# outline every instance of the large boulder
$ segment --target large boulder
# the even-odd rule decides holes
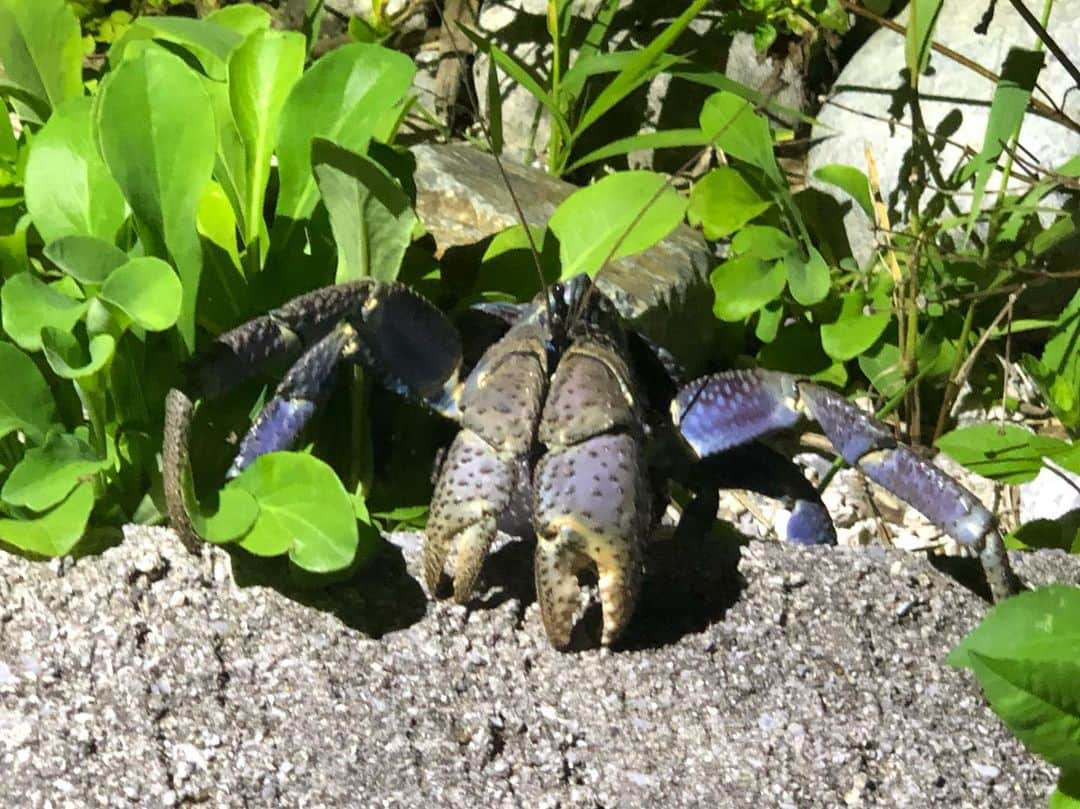
[[[695,549],[655,546],[640,609],[622,648],[561,653],[549,647],[531,594],[528,545],[510,542],[490,560],[479,600],[470,609],[426,600],[415,578],[415,541],[402,536],[369,569],[326,592],[282,591],[254,583],[248,561],[207,546],[201,559],[189,555],[170,530],[131,528],[122,544],[98,556],[41,563],[0,554],[0,770],[5,804],[15,806],[437,806],[441,807],[714,806],[1041,806],[1056,774],[1013,739],[987,707],[972,676],[944,665],[946,652],[985,614],[986,604],[920,558],[883,550],[790,550],[776,543],[750,543],[734,568],[738,545],[712,542]],[[1015,560],[1028,583],[1079,578],[1080,558],[1042,552]]]

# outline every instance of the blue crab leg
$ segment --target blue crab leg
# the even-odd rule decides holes
[[[840,455],[870,478],[913,506],[942,530],[979,552],[994,599],[1001,599],[1015,591],[1017,583],[1009,567],[995,518],[969,491],[944,472],[895,440],[889,428],[847,401],[843,396],[790,374],[756,369],[724,372],[698,379],[681,388],[672,404],[672,417],[683,439],[697,457],[703,458],[745,443],[772,431],[791,427],[806,418],[817,421]]]

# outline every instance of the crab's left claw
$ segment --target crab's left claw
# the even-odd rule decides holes
[[[172,390],[167,398],[163,460],[164,492],[172,522],[189,541],[192,535],[187,499],[191,498],[187,446],[194,399],[217,397],[277,362],[295,360],[246,435],[228,474],[234,477],[263,454],[292,447],[330,388],[341,360],[366,366],[386,387],[422,401],[435,410],[450,416],[456,415],[455,397],[461,360],[461,343],[455,328],[438,309],[404,285],[365,279],[313,291],[220,336],[195,366],[186,390]]]
[[[994,516],[963,485],[895,440],[888,427],[857,408],[839,394],[789,374],[758,369],[731,371],[700,378],[681,388],[672,405],[672,416],[682,437],[697,457],[703,458],[746,443],[772,431],[790,427],[807,417],[817,422],[843,458],[872,479],[910,504],[945,532],[979,552],[994,599],[998,600],[1016,591],[1018,582],[1010,569]]]

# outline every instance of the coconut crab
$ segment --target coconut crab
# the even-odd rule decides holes
[[[165,489],[170,519],[183,536],[194,535],[180,481],[195,397],[210,400],[285,354],[297,358],[243,440],[229,473],[235,476],[262,454],[291,447],[325,396],[340,362],[360,364],[390,388],[459,423],[461,428],[440,465],[425,535],[423,569],[429,593],[436,594],[453,548],[453,598],[467,603],[496,532],[536,536],[534,571],[537,596],[546,633],[555,647],[567,646],[578,605],[578,572],[592,567],[597,575],[605,645],[616,641],[632,617],[642,575],[643,547],[656,523],[667,479],[678,480],[695,495],[683,518],[714,515],[717,487],[746,487],[783,501],[792,511],[786,538],[794,544],[832,544],[836,534],[819,496],[793,464],[757,440],[807,418],[818,423],[844,460],[912,505],[943,530],[979,553],[994,598],[1002,598],[1016,587],[994,516],[963,486],[895,440],[891,431],[835,392],[786,373],[756,369],[720,372],[683,383],[671,356],[627,326],[610,300],[584,275],[553,286],[526,304],[480,304],[478,308],[503,322],[506,334],[490,344],[474,367],[465,372],[461,337],[440,310],[403,284],[366,279],[315,290],[220,336],[195,367],[189,387],[168,393],[164,458]]]

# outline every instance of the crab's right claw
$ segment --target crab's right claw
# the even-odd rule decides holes
[[[168,512],[173,523],[190,541],[194,534],[190,518],[192,492],[187,446],[194,398],[216,398],[280,360],[296,359],[242,441],[228,475],[236,476],[263,454],[292,447],[331,388],[338,365],[343,360],[366,366],[389,388],[415,398],[448,415],[454,415],[462,346],[454,326],[438,309],[404,285],[365,279],[313,291],[220,336],[197,362],[185,391],[172,390],[167,398],[163,455],[163,474]]]

